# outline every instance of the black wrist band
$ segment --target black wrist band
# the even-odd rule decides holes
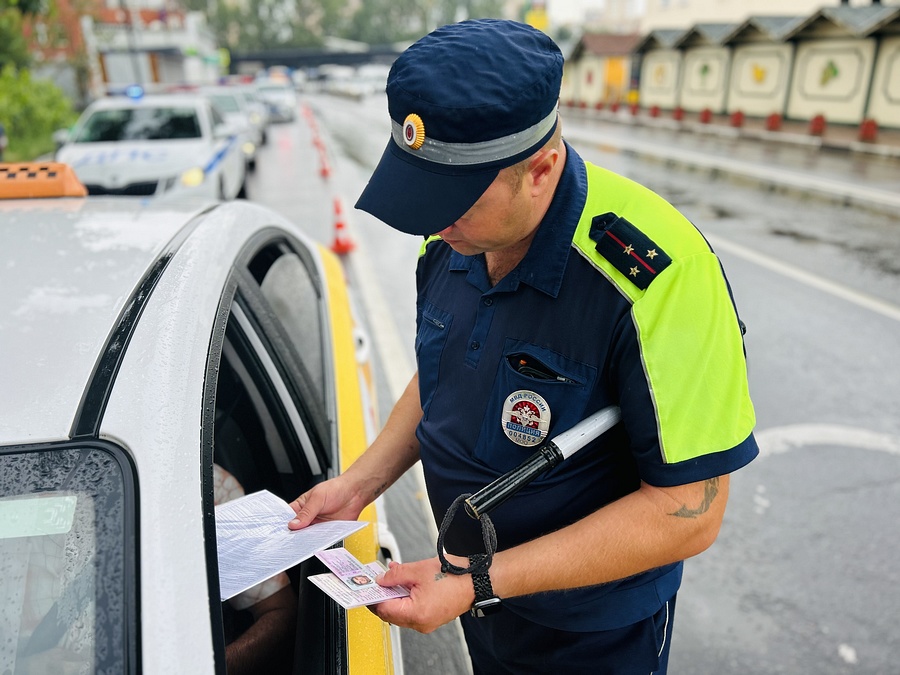
[[[475,594],[475,601],[469,613],[474,617],[481,618],[499,610],[501,606],[501,599],[494,594],[488,570],[484,563],[487,556],[483,554],[469,556],[469,565],[470,569],[483,571],[473,571],[471,575]]]

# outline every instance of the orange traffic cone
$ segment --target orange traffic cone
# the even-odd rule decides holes
[[[355,244],[349,237],[346,232],[346,225],[343,218],[341,202],[339,198],[334,198],[335,227],[335,237],[331,249],[335,253],[339,255],[344,255],[351,252],[355,249]]]
[[[329,164],[328,158],[324,150],[324,146],[321,146],[319,151],[320,161],[320,174],[322,178],[326,179],[330,176],[331,172],[330,162]]]

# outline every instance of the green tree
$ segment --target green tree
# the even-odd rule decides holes
[[[33,15],[37,15],[47,11],[48,6],[45,0],[0,0],[0,9],[11,9],[18,10],[21,14],[26,16]]]
[[[16,67],[27,67],[31,61],[28,47],[23,34],[22,23],[22,13],[17,9],[2,6],[5,0],[0,0],[0,68],[10,64]]]
[[[208,14],[209,21],[219,43],[233,49],[250,51],[290,47],[305,47],[322,45],[321,35],[317,31],[317,24],[309,18],[324,16],[323,7],[324,3],[320,0],[296,0],[293,5],[282,0],[258,0],[250,6],[219,2]]]
[[[30,57],[22,29],[24,17],[39,15],[49,10],[44,0],[0,0],[0,68],[10,64],[20,67],[26,67],[30,62]]]
[[[416,39],[438,26],[453,22],[461,18],[502,17],[504,0],[360,0],[356,3],[339,0],[257,0],[252,3],[241,3],[228,0],[184,0],[188,8],[206,12],[219,43],[233,50],[250,51],[289,47],[319,47],[326,36],[339,37],[371,44],[385,44]]]
[[[0,72],[0,123],[4,124],[9,141],[9,146],[4,158],[7,162],[33,159],[53,150],[52,134],[56,130],[70,126],[76,118],[70,101],[54,83],[46,80],[33,80],[28,69],[18,69],[12,65],[6,65]]]
[[[344,0],[295,0],[300,18],[312,25],[318,25],[320,36],[332,36],[345,37],[341,30],[352,10],[348,3]],[[309,9],[308,5],[317,5],[318,12]]]
[[[371,44],[386,44],[416,38],[427,32],[431,2],[420,0],[363,0],[359,7],[346,23],[342,37]]]
[[[444,25],[465,19],[498,18],[503,17],[503,0],[457,0],[453,2],[447,2],[439,3],[435,9],[437,25]]]

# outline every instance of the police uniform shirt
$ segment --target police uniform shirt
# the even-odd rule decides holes
[[[567,145],[567,160],[554,198],[522,263],[492,288],[483,255],[463,256],[434,236],[424,242],[417,269],[417,334],[415,343],[423,417],[417,431],[430,502],[438,523],[456,496],[477,491],[530,456],[541,443],[609,404],[622,407],[623,422],[533,482],[491,513],[501,551],[563,527],[638,488],[641,480],[658,487],[684,484],[726,474],[750,462],[757,453],[739,322],[721,268],[700,234],[676,210],[655,194],[624,178],[587,164]],[[570,591],[504,599],[504,605],[525,618],[550,627],[575,631],[610,630],[651,616],[677,590],[681,577],[681,562],[617,582]],[[484,551],[479,523],[458,514],[444,541],[448,552],[463,555]]]

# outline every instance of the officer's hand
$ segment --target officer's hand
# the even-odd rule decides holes
[[[440,560],[436,557],[428,560],[402,564],[391,563],[389,571],[377,578],[377,582],[382,586],[402,585],[411,591],[409,597],[392,600],[370,606],[370,610],[388,623],[428,633],[451,621],[470,609],[474,601],[473,583],[470,575],[442,574]],[[447,556],[451,563],[465,567],[468,563],[467,559],[454,556]]]
[[[304,528],[313,523],[331,520],[356,520],[366,504],[359,496],[348,480],[342,476],[320,483],[289,504],[297,515],[288,524],[289,529],[296,530]]]

